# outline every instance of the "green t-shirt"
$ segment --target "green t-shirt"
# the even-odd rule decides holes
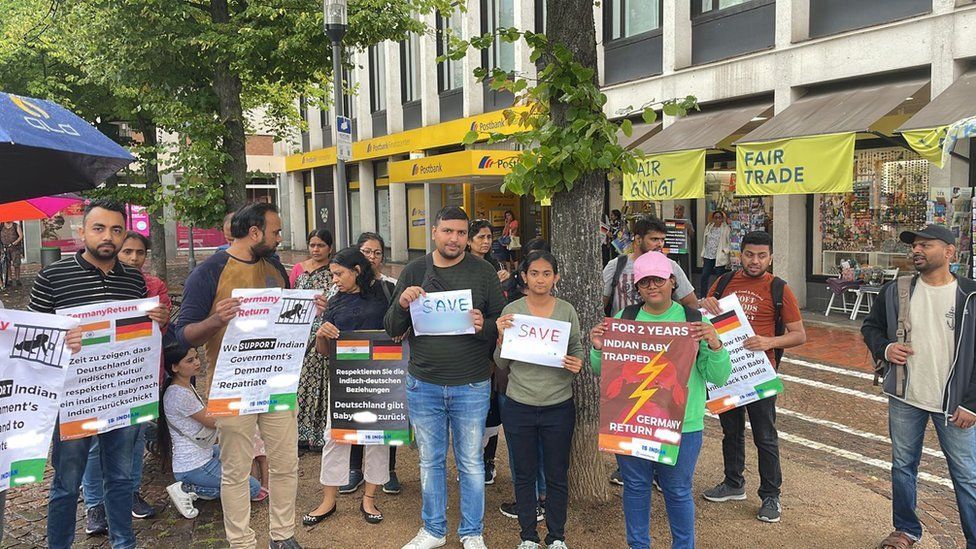
[[[731,373],[731,363],[728,351],[723,347],[716,351],[711,350],[704,339],[700,344],[699,351],[688,381],[688,395],[684,420],[682,427],[682,433],[694,432],[703,430],[703,421],[707,391],[705,381],[721,386],[726,383]],[[641,308],[635,320],[645,322],[687,322],[684,307],[679,303],[673,302],[671,307],[662,315],[652,315]],[[600,373],[602,352],[591,348],[591,361],[594,372]],[[622,311],[617,313],[616,318],[620,318]]]
[[[500,368],[510,370],[506,396],[517,402],[530,406],[550,406],[564,402],[573,396],[572,385],[575,375],[564,368],[558,368],[500,358],[501,346],[497,346],[494,355],[495,364]],[[584,349],[581,339],[579,318],[573,306],[566,301],[556,298],[556,303],[549,319],[571,323],[571,328],[567,350],[568,355],[584,359]],[[522,298],[511,303],[504,308],[501,315],[512,314],[530,315],[526,299]]]

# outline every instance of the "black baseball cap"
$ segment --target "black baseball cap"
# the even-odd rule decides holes
[[[900,240],[904,243],[909,244],[913,244],[916,238],[920,238],[934,240],[940,240],[950,245],[956,245],[956,241],[952,232],[945,226],[937,224],[931,224],[920,230],[914,231],[903,231],[900,235]]]

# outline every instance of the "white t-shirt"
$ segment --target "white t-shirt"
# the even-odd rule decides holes
[[[189,438],[199,432],[204,425],[189,416],[204,409],[203,404],[193,390],[174,384],[167,388],[163,398],[166,418],[172,441],[172,464],[174,473],[180,473],[192,471],[206,464],[213,456],[213,450],[202,448]]]
[[[619,311],[627,306],[639,303],[641,299],[633,280],[634,261],[628,253],[610,261],[603,269],[603,297],[612,296],[612,314],[615,315]],[[670,260],[677,284],[674,294],[674,299],[679,300],[694,292],[694,289],[683,270],[675,261]],[[617,288],[612,288],[614,275],[617,267],[616,261],[625,260],[627,264],[620,276]]]
[[[942,413],[943,394],[951,368],[954,355],[955,310],[957,286],[956,281],[944,286],[929,286],[919,278],[911,298],[910,310],[911,338],[910,345],[914,352],[907,360],[907,385],[904,401],[923,410]]]

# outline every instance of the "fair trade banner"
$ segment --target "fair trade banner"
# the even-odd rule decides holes
[[[687,398],[687,384],[700,344],[691,338],[690,323],[654,323],[609,319],[609,327],[604,336],[602,355],[599,449],[606,452],[637,457],[674,466],[677,462]]]
[[[401,445],[410,443],[410,432],[406,409],[406,372],[409,359],[409,348],[406,342],[394,342],[384,331],[350,331],[341,333],[330,353],[329,372],[329,390],[331,429],[331,438],[340,443],[370,445]]]
[[[68,330],[78,325],[77,319],[53,315],[0,309],[0,427],[0,493],[12,487],[42,480],[71,354],[65,343]]]
[[[161,350],[161,332],[159,326],[146,315],[149,311],[159,306],[158,297],[144,299],[119,301],[58,310],[58,314],[73,317],[80,321],[82,333],[82,349],[70,359],[59,416],[61,440],[78,439],[153,420],[157,417],[160,384],[159,373]]]
[[[702,312],[711,321],[730,356],[732,367],[731,375],[725,385],[719,387],[707,382],[708,396],[706,407],[711,413],[718,414],[783,392],[783,385],[765,352],[755,352],[744,349],[743,342],[755,334],[737,296],[733,293],[719,300],[722,314],[712,315]]]
[[[213,372],[213,379],[207,405],[207,416],[235,416],[297,409],[296,393],[304,356],[308,344],[312,324],[317,314],[314,298],[323,292],[316,290],[268,289],[234,289],[231,296],[240,299],[240,309],[237,316],[231,320],[225,333]]]
[[[431,292],[421,296],[410,304],[410,311],[414,333],[418,336],[427,335],[459,335],[475,333],[473,318],[470,312],[472,308],[472,294],[470,289],[439,292]]]
[[[855,139],[855,133],[836,134],[802,137],[755,143],[740,143],[736,145],[736,172],[735,191],[737,196],[752,196],[827,193],[852,193],[854,168],[853,159]]]
[[[567,353],[571,327],[571,323],[527,315],[515,314],[512,327],[505,330],[500,354],[502,358],[546,366],[559,368],[563,368],[563,360]]]
[[[706,151],[703,149],[649,155],[644,158],[638,158],[636,171],[623,173],[623,201],[656,201],[682,199],[703,198],[705,190],[705,161]]]

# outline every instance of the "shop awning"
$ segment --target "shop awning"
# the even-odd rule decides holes
[[[628,149],[634,148],[640,145],[661,131],[662,123],[659,121],[651,123],[637,123],[633,124],[631,134],[628,138],[622,131],[618,131],[617,137],[618,139],[618,144]]]
[[[748,124],[752,120],[772,107],[772,103],[762,103],[753,105],[711,110],[682,117],[636,148],[648,154],[656,154],[669,152],[702,149],[714,149],[721,143]]]
[[[878,121],[928,84],[926,80],[914,80],[906,82],[820,93],[801,98],[760,126],[740,139],[737,143],[750,143],[808,136],[868,131]]]
[[[899,133],[911,130],[934,128],[951,124],[961,119],[976,115],[976,70],[962,76],[932,100],[896,130]]]
[[[500,178],[509,173],[521,154],[519,151],[491,150],[477,150],[473,149],[425,157],[418,159],[393,162],[389,164],[389,180],[391,184],[415,183],[471,183],[483,178]]]

